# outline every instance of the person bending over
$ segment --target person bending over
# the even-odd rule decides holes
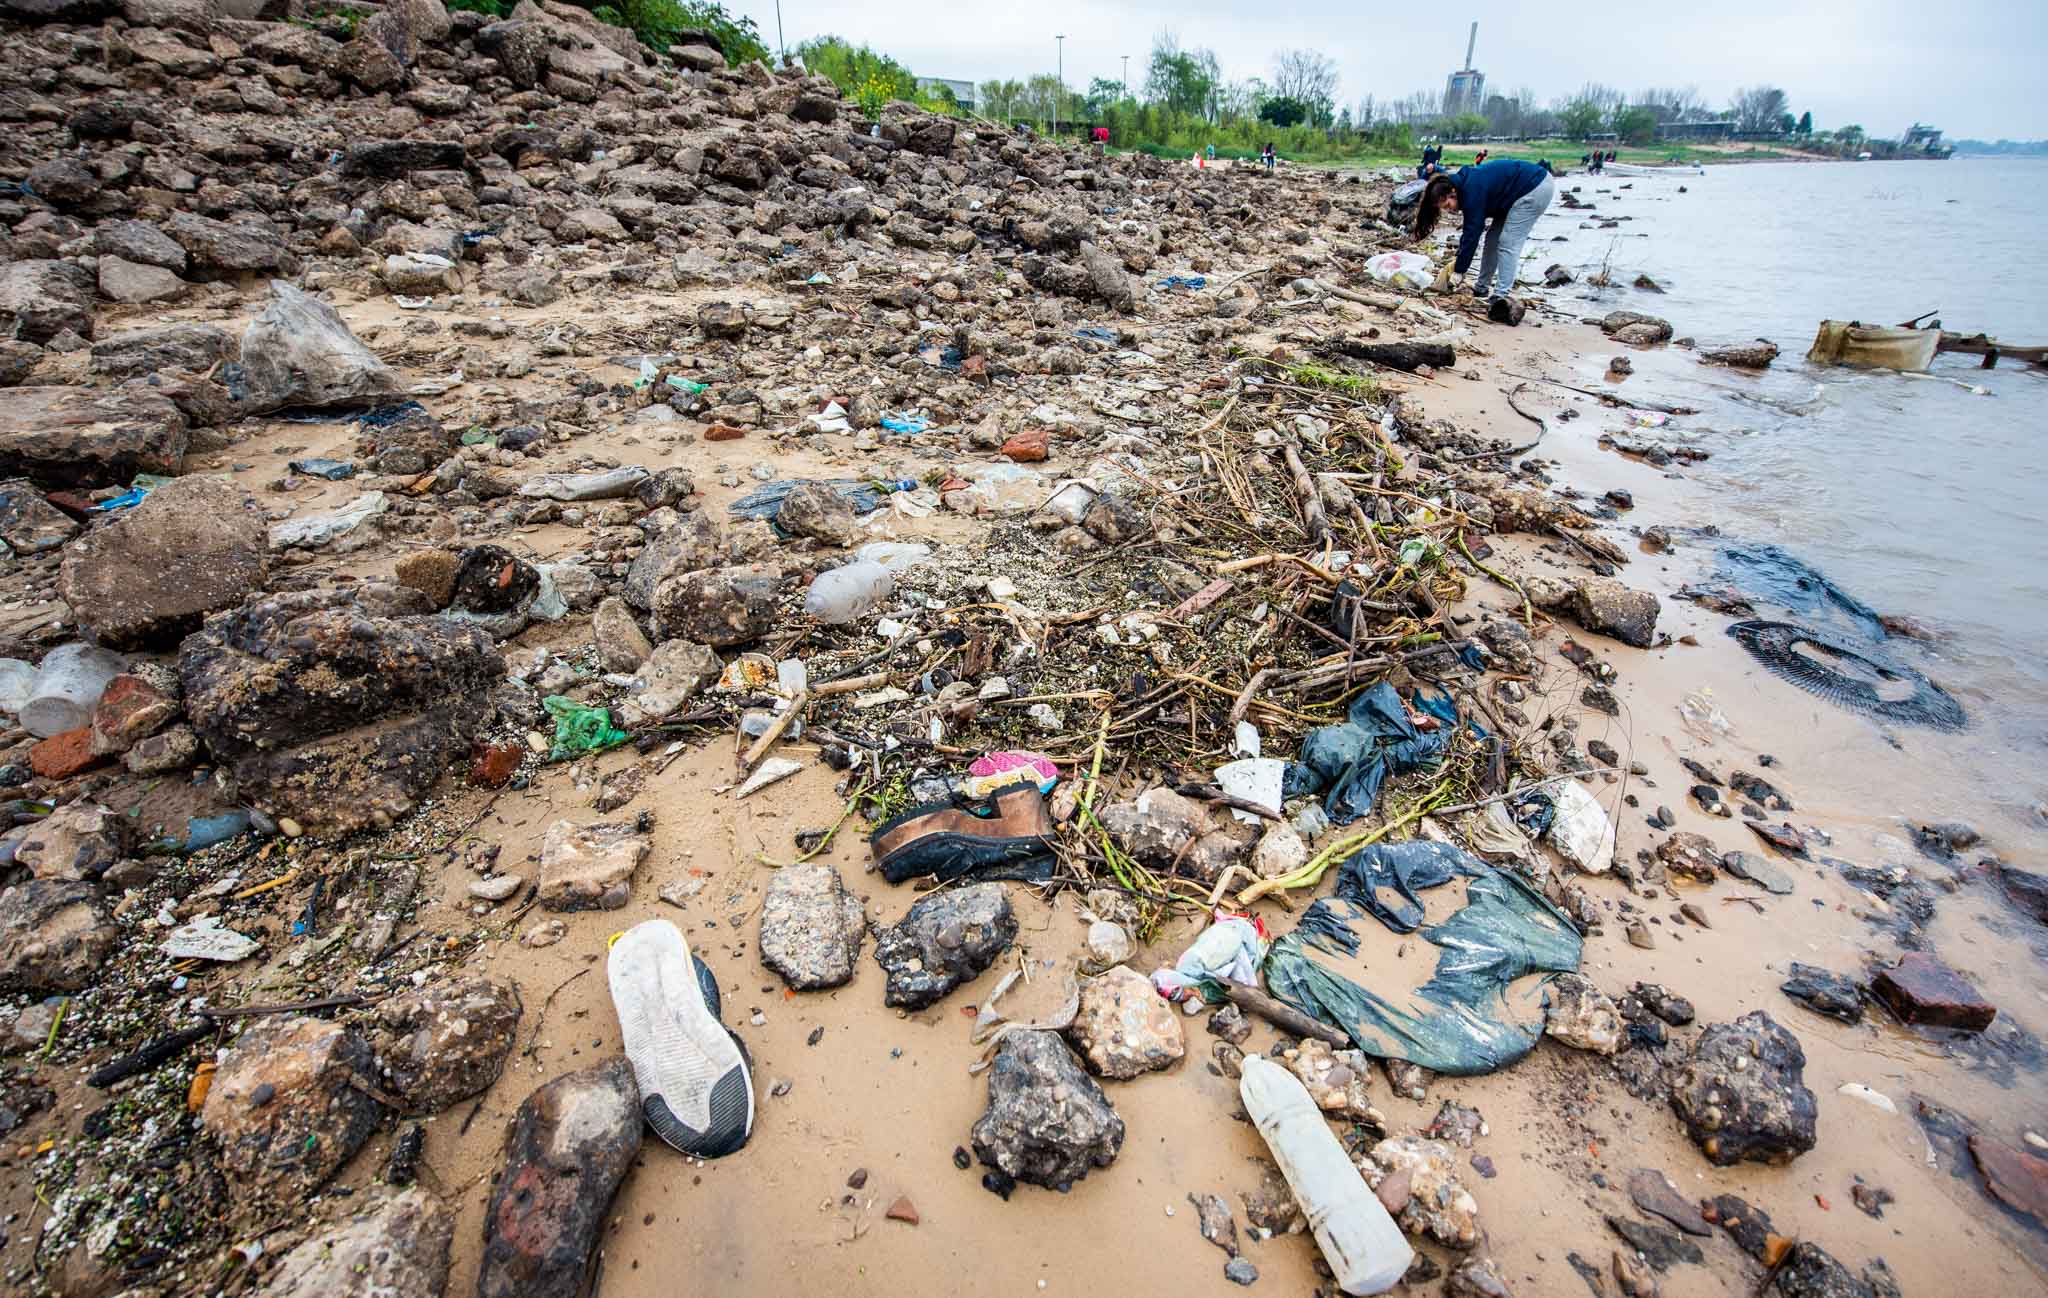
[[[1417,210],[1414,233],[1418,241],[1429,236],[1443,212],[1462,213],[1463,226],[1452,274],[1463,277],[1483,239],[1484,250],[1474,292],[1483,297],[1503,297],[1511,293],[1519,266],[1520,254],[1537,218],[1550,206],[1556,192],[1551,176],[1540,167],[1520,160],[1506,159],[1465,167],[1454,174],[1441,174],[1429,178]]]

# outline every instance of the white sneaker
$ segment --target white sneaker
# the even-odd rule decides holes
[[[738,1039],[720,1022],[721,998],[708,968],[691,954],[681,932],[668,920],[656,918],[633,927],[612,943],[608,963],[609,982],[627,1056],[637,1078],[645,1119],[661,1139],[682,1152],[707,1159],[734,1153],[749,1140],[756,1111],[749,1061]]]

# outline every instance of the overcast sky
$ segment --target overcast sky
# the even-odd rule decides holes
[[[1470,20],[1481,22],[1475,63],[1494,92],[1531,87],[1543,104],[1594,79],[1626,90],[1696,83],[1711,104],[1723,105],[1736,87],[1761,82],[1783,86],[1795,113],[1811,110],[1819,128],[1859,123],[1872,135],[1894,136],[1915,119],[1943,128],[1952,138],[2048,138],[2048,9],[2038,0],[1729,0],[1679,5],[1572,0],[1543,5],[1467,0],[1463,7],[1301,0],[1283,5],[1242,0],[1030,0],[1026,3],[954,5],[908,0],[782,0],[783,31],[789,45],[819,34],[837,34],[895,56],[920,75],[981,81],[1055,71],[1055,34],[1064,33],[1067,84],[1084,89],[1092,77],[1118,78],[1128,53],[1135,92],[1155,32],[1171,28],[1185,45],[1213,48],[1230,80],[1268,74],[1275,52],[1299,46],[1320,49],[1338,61],[1341,104],[1354,105],[1368,92],[1384,101],[1426,88],[1441,90],[1447,73],[1461,65]],[[728,0],[729,9],[755,18],[772,48],[776,32],[775,0]]]

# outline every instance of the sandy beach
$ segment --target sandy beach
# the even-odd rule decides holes
[[[1000,977],[1024,970],[1003,1009],[1020,1022],[1054,1010],[1086,944],[1081,890],[1008,885],[1020,934],[995,965],[927,1010],[887,1009],[870,939],[851,981],[833,991],[791,992],[760,960],[762,897],[800,834],[839,823],[852,790],[812,737],[779,745],[799,773],[738,801],[734,737],[720,722],[569,762],[525,761],[512,787],[484,788],[454,768],[393,828],[333,839],[268,839],[181,866],[116,904],[138,952],[158,935],[138,927],[161,908],[207,909],[200,887],[233,875],[214,907],[265,945],[246,963],[184,968],[175,994],[157,956],[135,956],[137,991],[86,999],[75,1027],[14,1066],[54,1095],[5,1139],[0,1198],[8,1223],[0,1265],[18,1291],[78,1295],[260,1292],[266,1262],[371,1197],[412,1117],[392,1113],[306,1205],[224,1212],[231,1176],[201,1169],[145,1204],[133,1150],[176,1128],[168,1159],[206,1166],[207,1136],[181,1124],[199,1052],[106,1092],[84,1076],[167,1028],[175,1005],[284,1003],[463,974],[509,979],[525,1007],[502,1075],[477,1097],[425,1116],[419,1179],[455,1216],[447,1294],[476,1291],[508,1123],[536,1087],[622,1050],[605,974],[607,939],[639,921],[671,919],[713,971],[752,1063],[759,1119],[743,1152],[705,1163],[646,1139],[608,1212],[584,1292],[608,1298],[817,1289],[902,1296],[1232,1292],[1190,1196],[1222,1196],[1262,1293],[1332,1292],[1308,1234],[1259,1235],[1246,1217],[1266,1153],[1200,1015],[1182,1019],[1186,1057],[1166,1070],[1104,1087],[1128,1130],[1120,1155],[1062,1194],[1027,1184],[1000,1198],[965,1154],[987,1096],[969,1029]],[[1517,1295],[1617,1294],[1615,1218],[1649,1224],[1630,1204],[1630,1174],[1659,1168],[1689,1201],[1734,1194],[1768,1213],[1776,1236],[1821,1246],[1854,1275],[1880,1258],[1906,1295],[2048,1293],[2048,1234],[1988,1195],[1968,1150],[1923,1101],[2012,1147],[2042,1150],[2043,927],[2006,897],[1995,862],[2036,866],[2044,821],[1967,785],[1937,731],[1880,725],[1774,678],[1725,633],[1732,617],[1678,596],[1713,575],[1709,548],[1690,539],[1704,490],[1688,476],[1600,446],[1617,410],[1524,374],[1596,390],[1620,346],[1539,286],[1518,328],[1489,323],[1470,300],[1424,302],[1465,330],[1454,365],[1413,374],[1354,367],[1403,418],[1514,446],[1548,426],[1515,480],[1576,504],[1626,559],[1614,575],[1659,599],[1656,645],[1638,650],[1523,603],[1517,591],[1449,553],[1442,571],[1465,587],[1439,632],[1526,620],[1536,655],[1502,737],[1532,773],[1597,741],[1619,756],[1583,780],[1614,824],[1621,874],[1557,875],[1591,904],[1581,973],[1611,999],[1649,982],[1691,1001],[1697,1019],[1664,1044],[1605,1056],[1549,1040],[1493,1075],[1432,1078],[1421,1100],[1400,1097],[1376,1066],[1368,1087],[1392,1137],[1423,1131],[1447,1101],[1477,1109],[1486,1126],[1456,1157],[1484,1237],[1469,1253],[1414,1240],[1427,1263],[1399,1292],[1434,1293],[1466,1256],[1491,1257]],[[1229,400],[1318,357],[1322,338],[1421,332],[1418,314],[1294,288],[1293,248],[1370,298],[1389,293],[1354,268],[1386,183],[1166,169],[1145,173],[1147,211],[1236,186],[1270,187],[1244,224],[1198,250],[1154,247],[1143,277],[1199,270],[1205,290],[1153,294],[1071,373],[1047,372],[1033,332],[1065,342],[1101,308],[1075,308],[1034,330],[1021,278],[962,276],[933,250],[892,249],[897,274],[885,281],[872,248],[816,261],[866,275],[811,294],[787,271],[715,285],[645,288],[585,254],[577,290],[548,306],[467,301],[414,312],[346,266],[312,274],[353,332],[412,382],[464,369],[465,382],[420,400],[450,430],[576,415],[569,391],[612,403],[609,420],[528,460],[533,471],[636,465],[686,470],[710,519],[768,478],[957,481],[1010,462],[968,436],[987,413],[1017,432],[1041,404],[1100,411],[1150,382],[1144,421],[1067,416],[1024,485],[990,509],[878,510],[857,539],[929,543],[943,576],[905,578],[928,636],[1004,563],[1039,618],[1171,606],[1141,585],[1168,558],[1207,578],[1246,548],[1180,510],[1166,480],[1199,485],[1216,467],[1188,437]],[[1702,1029],[1760,1009],[1797,1038],[1818,1112],[1817,1145],[1785,1166],[1712,1166],[1672,1113],[1667,1081]],[[643,420],[636,357],[680,346],[704,305],[777,296],[797,301],[796,325],[725,347],[704,363],[724,387],[791,391],[737,441],[705,441],[706,418]],[[601,523],[556,517],[488,531],[419,490],[423,504],[353,551],[295,551],[278,566],[280,590],[388,581],[408,555],[493,541],[535,564],[590,557]],[[340,507],[374,484],[397,497],[413,474],[326,481],[291,474],[290,461],[351,455],[358,431],[338,415],[301,423],[265,415],[189,452],[183,472],[226,476],[293,519]],[[497,870],[533,874],[550,824],[647,817],[651,847],[623,909],[544,912],[522,891],[501,907],[475,899],[477,852],[494,848]],[[1865,980],[1911,949],[1937,954],[1999,1010],[1979,1038],[1912,1029],[1873,1004],[1856,1027],[1813,1014],[1778,990],[1794,961]],[[1063,555],[1027,518],[1054,485],[1120,451],[1154,489],[1139,496],[1163,539],[1152,553]],[[925,375],[913,351],[866,359],[839,349],[840,334],[917,326],[885,293],[967,279],[968,301],[925,318],[1013,343],[996,384]],[[1012,674],[1067,695],[1049,745],[1073,781],[1096,715],[1084,672],[1130,665],[1076,634]],[[51,1244],[52,1200],[75,1185],[119,1220],[193,1221],[160,1259]],[[1789,800],[1803,850],[1785,853],[1695,800],[1687,760],[1719,773],[1760,772]],[[1655,1277],[1668,1298],[1757,1294],[1770,1273],[1718,1228]],[[806,430],[799,416],[861,378],[883,405],[927,408],[932,430],[884,442]],[[898,921],[925,890],[883,881],[856,816],[821,851],[877,927]],[[1777,896],[1723,873],[1709,884],[1650,867],[1673,832],[1765,857],[1793,886]],[[238,335],[263,304],[254,284],[176,305],[104,309],[100,329],[205,322]],[[1490,535],[1485,565],[1518,584],[1587,574],[1586,554],[1552,535]],[[1224,656],[1298,591],[1270,586],[1277,565],[1245,576],[1205,633]],[[94,796],[168,818],[209,790],[186,779],[138,780],[92,775]],[[585,608],[517,633],[502,652],[591,661],[591,616]],[[835,669],[889,643],[868,625],[843,638],[800,636],[795,614],[769,638]],[[56,602],[21,580],[0,617],[0,636],[17,645],[47,640]],[[1358,959],[1404,985],[1432,952],[1417,936],[1372,930]],[[1172,964],[1208,921],[1183,906],[1126,962],[1142,974]],[[1134,797],[1167,767],[1136,743],[1105,763],[1102,799]],[[386,947],[366,952],[338,936],[368,927],[399,874],[415,882]],[[978,745],[1033,738],[1014,712],[935,751],[958,776]],[[1925,923],[1844,874],[1844,862],[1919,882]],[[1982,841],[1943,861],[1914,846],[1916,826],[1966,821]],[[841,561],[840,548],[796,546],[785,556],[792,585]],[[1275,937],[1291,930],[1313,893],[1255,905]],[[1284,410],[1341,424],[1351,409],[1312,393]],[[84,1126],[111,1098],[121,1135],[102,1149]],[[1291,518],[1272,527],[1272,549],[1315,558]],[[1463,903],[1462,881],[1424,895],[1433,924]],[[1177,756],[1192,767],[1228,756],[1207,732]],[[645,788],[601,814],[593,804],[634,770]],[[1216,305],[1250,295],[1242,330],[1218,329]],[[883,668],[914,691],[924,664],[907,652]],[[1404,442],[1436,491],[1452,470]],[[1281,1037],[1257,1019],[1245,1053],[1268,1052]],[[1858,1209],[1857,1187],[1889,1193],[1881,1217]],[[552,918],[563,934],[538,948],[520,938]],[[1252,473],[1278,475],[1277,460],[1247,442]],[[1296,726],[1276,728],[1270,755],[1293,756]],[[837,702],[809,724],[861,724]],[[45,369],[86,381],[82,352]],[[293,932],[310,899],[325,928]],[[1585,701],[1605,681],[1615,713]],[[1270,246],[1257,223],[1301,237]],[[241,888],[292,876],[246,901]]]

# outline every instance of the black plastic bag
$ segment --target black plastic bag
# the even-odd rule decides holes
[[[1392,685],[1381,681],[1352,702],[1346,722],[1312,731],[1304,741],[1300,759],[1323,780],[1325,810],[1334,824],[1350,824],[1371,813],[1387,775],[1404,773],[1436,762],[1448,745],[1454,726],[1447,725],[1428,733],[1416,730],[1406,707]]]
[[[1413,932],[1424,921],[1424,911],[1416,891],[1440,886],[1458,875],[1476,877],[1487,873],[1486,865],[1452,844],[1420,839],[1401,843],[1374,843],[1360,850],[1341,865],[1334,895],[1355,903],[1396,933]]]

